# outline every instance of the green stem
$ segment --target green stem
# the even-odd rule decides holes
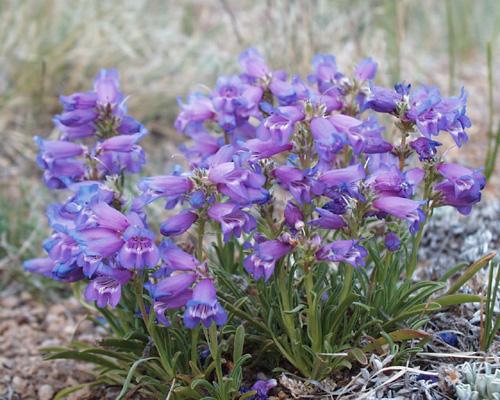
[[[425,179],[424,194],[424,199],[428,199],[425,208],[425,221],[422,222],[418,232],[413,241],[413,245],[411,254],[410,261],[407,268],[406,275],[407,280],[411,280],[414,272],[416,268],[418,257],[418,250],[424,233],[425,225],[429,218],[431,214],[432,210],[430,196],[431,198],[432,186],[432,181],[433,179],[431,174],[427,171]]]
[[[353,267],[344,265],[345,272],[342,290],[341,291],[339,299],[339,304],[342,304],[343,301],[346,300],[349,295],[351,291],[353,277],[353,273],[354,273]]]
[[[146,327],[147,331],[153,342],[157,350],[160,357],[160,361],[169,378],[167,379],[172,379],[175,374],[172,365],[170,364],[168,355],[162,345],[157,334],[155,327],[151,323],[145,305],[143,297],[143,276],[141,273],[137,273],[134,281],[134,285],[136,300],[140,310],[142,318]]]
[[[210,352],[215,363],[215,368],[216,370],[217,380],[221,389],[223,386],[223,373],[222,369],[221,360],[220,349],[218,345],[217,334],[217,327],[215,323],[216,322],[212,322],[207,334],[207,330],[205,330],[205,334],[207,337],[207,341],[209,345]]]
[[[141,273],[137,273],[135,278],[134,281],[134,286],[136,298],[142,318],[147,328],[149,325],[149,319],[144,302],[143,295],[143,278]]]
[[[302,359],[300,351],[295,351],[300,348],[300,342],[296,334],[294,315],[289,312],[292,310],[290,303],[289,295],[292,293],[287,289],[286,282],[285,269],[283,265],[279,265],[278,287],[283,307],[282,314],[283,321],[291,346],[291,351],[293,354],[295,367],[302,371],[307,371],[308,369]]]
[[[198,223],[197,240],[197,246],[196,255],[199,261],[203,261],[203,241],[205,229],[205,218],[202,217],[204,216],[200,216]]]
[[[199,357],[198,356],[197,346],[199,337],[200,328],[198,325],[196,328],[192,329],[191,334],[191,361],[194,366],[197,366]]]
[[[305,272],[305,277],[304,281],[308,306],[308,324],[310,328],[310,332],[312,345],[312,348],[315,353],[320,353],[322,349],[321,348],[321,341],[318,323],[316,310],[316,306],[314,301],[313,290],[314,289],[313,274],[311,270]]]

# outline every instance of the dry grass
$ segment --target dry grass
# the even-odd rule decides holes
[[[147,141],[152,151],[155,173],[161,172],[174,154],[179,137],[173,132],[172,123],[177,110],[176,97],[185,95],[191,90],[208,90],[200,84],[212,84],[218,74],[235,72],[237,54],[248,46],[255,46],[265,53],[273,66],[306,75],[313,53],[326,52],[335,54],[342,69],[349,71],[360,58],[370,55],[380,62],[379,83],[392,84],[399,76],[412,81],[438,84],[446,93],[449,86],[466,86],[470,94],[470,107],[474,128],[469,163],[478,166],[483,162],[487,116],[485,43],[492,40],[494,60],[500,60],[500,3],[496,0],[453,0],[447,1],[369,0],[241,0],[133,0],[111,1],[85,0],[3,0],[0,4],[0,130],[2,137],[0,152],[0,185],[4,202],[0,204],[0,215],[11,221],[0,235],[12,237],[9,231],[24,218],[19,213],[40,214],[38,202],[29,202],[28,209],[4,206],[16,202],[21,193],[19,182],[29,179],[28,198],[39,196],[41,191],[33,161],[36,151],[31,138],[34,134],[49,135],[51,131],[51,116],[58,111],[58,95],[88,88],[99,67],[117,67],[122,75],[124,91],[131,96],[129,104],[132,114],[145,123],[152,133]],[[17,251],[32,232],[29,228],[7,244]],[[494,68],[496,82],[500,82],[498,68]],[[453,68],[448,64],[451,55]],[[450,71],[455,78],[450,82]]]

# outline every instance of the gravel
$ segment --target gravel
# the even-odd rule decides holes
[[[57,304],[44,304],[33,298],[30,293],[13,290],[5,290],[0,297],[0,400],[7,400],[28,399],[51,400],[57,391],[69,386],[89,381],[92,377],[89,366],[69,360],[44,361],[39,351],[40,347],[64,345],[71,337],[84,342],[94,341],[98,336],[97,330],[89,321],[85,321],[86,313],[74,298],[62,300]],[[83,399],[88,393],[84,390],[69,396],[68,399]]]

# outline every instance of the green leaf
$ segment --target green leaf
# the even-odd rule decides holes
[[[127,340],[112,338],[107,339],[103,339],[98,343],[105,347],[111,347],[135,353],[142,353],[144,349],[144,343],[136,340]]]
[[[191,384],[191,388],[196,391],[198,387],[201,387],[205,389],[209,392],[214,396],[216,396],[217,392],[212,384],[205,379],[195,379]]]
[[[362,349],[356,348],[352,348],[347,351],[351,359],[355,359],[359,363],[363,365],[366,365],[368,362],[367,358],[365,354]]]
[[[476,274],[482,268],[497,255],[493,252],[489,253],[472,264],[457,280],[450,288],[447,292],[448,295],[453,294],[456,292]]]
[[[404,341],[418,339],[428,339],[432,336],[422,331],[413,330],[409,329],[401,329],[387,334],[389,338],[381,337],[364,347],[363,350],[366,353],[370,352],[390,342],[390,340],[394,341]]]
[[[120,370],[121,368],[120,366],[111,361],[106,358],[97,356],[89,353],[68,350],[61,352],[45,355],[44,358],[45,360],[60,359],[70,359],[89,362],[90,363],[102,366],[107,368]]]
[[[116,399],[121,400],[123,397],[127,392],[130,385],[135,372],[135,371],[140,364],[147,361],[155,359],[159,360],[159,358],[157,357],[148,357],[150,358],[146,358],[140,359],[133,363],[131,367],[128,372],[127,376],[123,384],[122,389]]]
[[[61,390],[54,396],[53,400],[61,400],[65,398],[70,394],[80,390],[86,387],[96,386],[101,384],[101,382],[97,381],[93,382],[81,384],[80,384],[68,387]]]
[[[445,295],[432,301],[439,304],[443,307],[445,307],[462,304],[466,303],[470,303],[481,302],[482,297],[478,295],[464,294],[453,294],[449,295]]]
[[[257,391],[253,390],[250,391],[243,394],[239,397],[239,400],[243,400],[248,399],[252,397],[257,394]]]
[[[244,344],[245,336],[245,330],[243,325],[240,325],[236,330],[234,341],[233,358],[233,362],[237,362],[241,357],[243,353]]]

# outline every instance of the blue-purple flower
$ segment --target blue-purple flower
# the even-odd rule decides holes
[[[121,298],[121,292],[122,286],[128,282],[131,279],[132,275],[129,271],[116,268],[107,267],[102,270],[100,274],[89,282],[85,290],[84,294],[86,301],[95,301],[98,307],[102,308],[108,305],[113,308],[117,306]]]
[[[336,262],[344,262],[354,267],[364,267],[365,263],[365,258],[368,253],[365,248],[358,244],[360,242],[356,240],[335,240],[319,249],[316,253],[316,258],[319,260],[326,260]]]
[[[181,308],[186,305],[193,295],[192,285],[196,280],[196,274],[190,273],[181,273],[177,274],[173,274],[153,285],[148,286],[149,291],[153,300],[153,308],[158,321],[165,326],[170,326],[170,323],[165,313],[169,310]]]
[[[160,228],[160,232],[165,236],[175,236],[180,235],[187,231],[198,219],[198,215],[190,210],[184,210],[168,218],[161,224]]]
[[[184,313],[184,323],[187,328],[192,329],[201,324],[208,328],[213,322],[218,326],[224,325],[227,321],[227,314],[217,300],[216,289],[211,279],[204,279],[195,285],[193,290],[192,297],[186,304],[186,309]]]
[[[409,229],[411,233],[416,233],[420,227],[420,224],[425,221],[425,215],[422,209],[422,202],[406,198],[394,196],[383,196],[378,198],[372,203],[373,207],[382,213],[382,215],[391,215],[407,221],[409,225]]]
[[[277,261],[286,255],[292,250],[292,246],[285,240],[275,239],[261,242],[255,245],[253,253],[246,257],[243,264],[246,271],[256,280],[263,279],[267,282],[272,275]]]
[[[392,252],[396,251],[400,248],[401,242],[400,238],[399,237],[396,233],[392,232],[388,232],[385,237],[384,240],[385,247],[390,251]]]
[[[248,213],[244,211],[237,205],[233,203],[227,202],[225,203],[217,203],[211,206],[208,210],[208,216],[214,220],[220,223],[225,242],[229,241],[232,236],[239,238],[242,232],[249,233],[256,228],[256,222],[254,217]]]
[[[481,197],[481,191],[484,187],[486,182],[484,175],[478,171],[474,171],[460,165],[451,163],[442,163],[437,166],[437,170],[445,179],[435,185],[434,189],[441,194],[440,204],[453,206],[461,213],[465,215],[469,214],[473,205],[480,201]]]

